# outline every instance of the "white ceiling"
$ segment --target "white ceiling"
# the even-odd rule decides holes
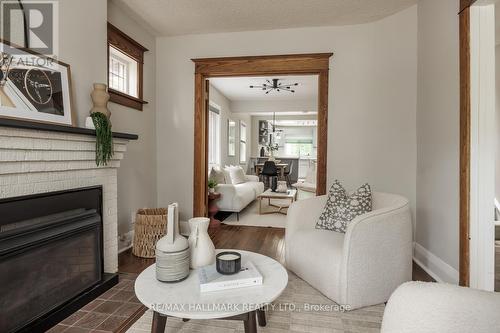
[[[419,1],[417,0],[111,0],[126,10],[135,13],[142,23],[148,25],[157,35],[166,36],[222,32],[228,32],[323,26],[331,26],[357,24],[375,21],[407,8]]]
[[[317,98],[318,80],[316,75],[309,75],[307,76],[293,76],[259,77],[241,77],[219,78],[211,78],[210,83],[232,102],[243,101],[267,101],[271,102],[278,101],[295,101],[314,100]],[[267,95],[263,90],[256,88],[250,88],[249,85],[261,85],[268,80],[272,81],[273,78],[278,78],[283,83],[298,83],[298,86],[294,87],[295,93],[284,91],[272,91]]]

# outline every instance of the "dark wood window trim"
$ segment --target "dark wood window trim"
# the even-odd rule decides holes
[[[119,104],[142,111],[143,109],[143,105],[149,103],[143,100],[143,75],[144,53],[149,50],[137,42],[110,23],[108,22],[107,26],[108,42],[108,70],[107,74],[108,78],[108,87],[109,85],[109,47],[112,46],[118,49],[132,58],[137,61],[137,84],[138,98],[110,88],[109,87],[108,92],[110,96],[110,101]]]

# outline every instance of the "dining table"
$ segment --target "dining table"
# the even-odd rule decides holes
[[[276,163],[276,167],[278,171],[279,180],[280,179],[285,179],[285,172],[288,167],[288,164],[286,163]],[[259,177],[264,167],[264,163],[256,163],[255,166],[255,174]]]

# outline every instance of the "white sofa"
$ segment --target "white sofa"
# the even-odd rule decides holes
[[[238,213],[258,197],[258,195],[264,192],[264,183],[260,182],[258,176],[246,175],[246,182],[234,185],[232,184],[220,184],[216,186],[216,192],[221,193],[221,198],[217,203],[220,211],[234,212]]]
[[[399,287],[391,296],[386,306],[382,323],[381,333],[454,333],[458,332],[465,333],[487,333],[500,332],[500,293],[482,291],[448,284],[419,282],[408,282]]]
[[[296,202],[289,208],[285,235],[286,265],[292,271],[326,296],[339,304],[348,305],[353,309],[386,302],[391,294],[398,286],[412,278],[412,226],[408,199],[397,195],[374,192],[372,204],[373,211],[355,218],[349,225],[345,234],[332,231],[316,229],[315,225],[327,200],[326,195]]]

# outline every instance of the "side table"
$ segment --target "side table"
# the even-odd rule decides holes
[[[215,217],[216,213],[219,211],[219,207],[218,207],[216,202],[221,198],[221,193],[215,192],[208,194],[208,212],[210,220],[209,228],[216,228],[220,227],[221,223],[221,221],[217,220]]]

